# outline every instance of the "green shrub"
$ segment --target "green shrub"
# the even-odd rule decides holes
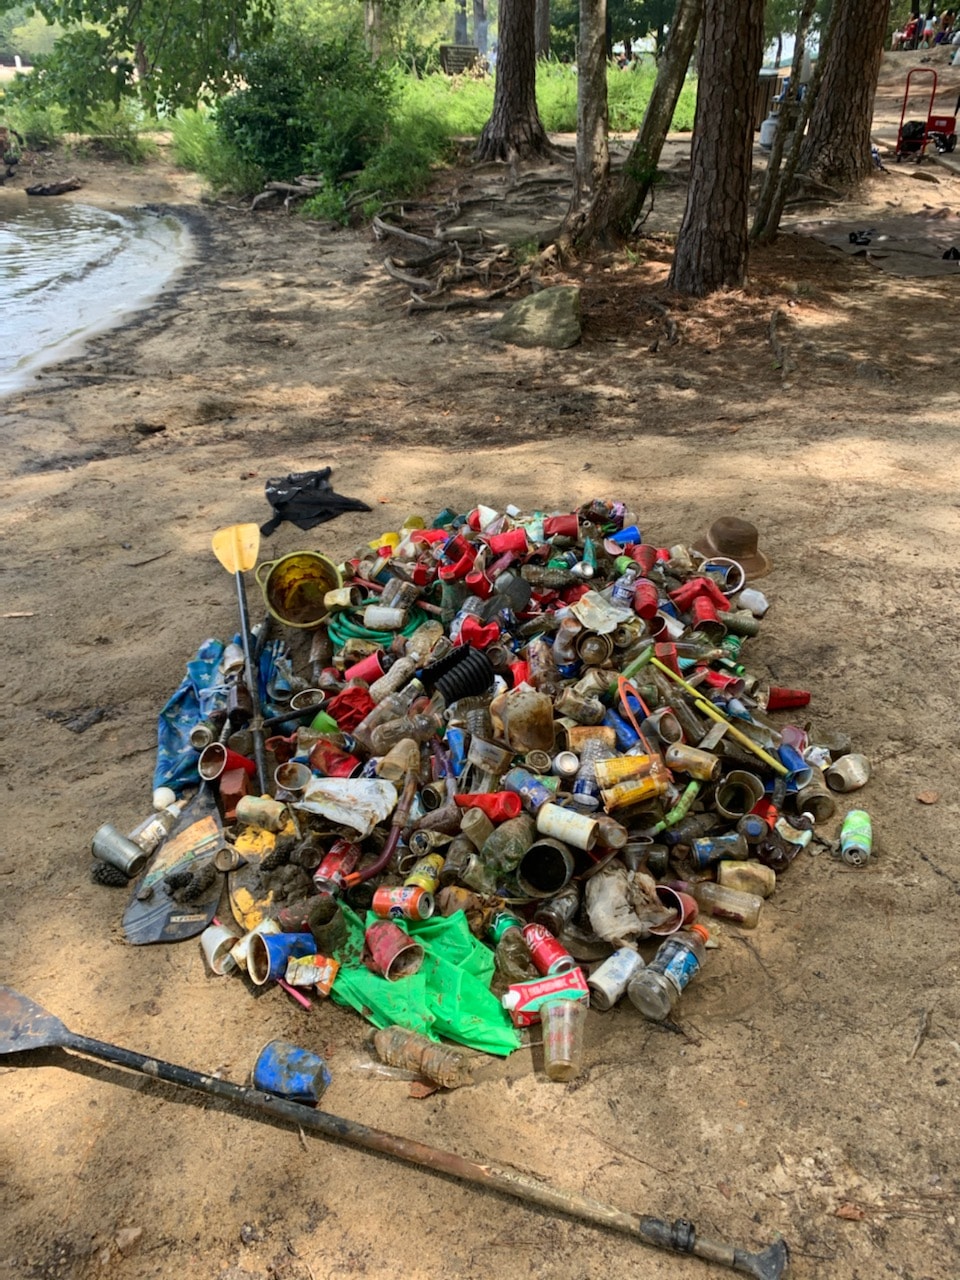
[[[3,101],[3,114],[13,127],[23,136],[26,147],[32,150],[46,150],[52,148],[60,139],[64,131],[64,118],[62,110],[54,106],[42,106],[33,102],[27,98],[15,98],[8,92]]]
[[[217,130],[241,161],[261,167],[271,179],[288,180],[304,172],[321,172],[333,182],[366,162],[384,136],[390,109],[389,81],[381,67],[371,63],[360,41],[351,36],[324,43],[314,43],[285,34],[251,55],[244,62],[245,87],[222,101],[216,109]]]
[[[123,160],[131,164],[140,164],[158,152],[155,143],[141,135],[144,124],[142,110],[131,100],[123,100],[118,106],[104,105],[91,112],[88,127],[89,138],[87,144],[100,155],[110,158]]]
[[[240,196],[252,195],[262,188],[266,175],[261,167],[241,160],[220,135],[213,115],[205,109],[181,109],[168,122],[173,141],[171,150],[176,164],[201,174],[215,192],[228,191]]]

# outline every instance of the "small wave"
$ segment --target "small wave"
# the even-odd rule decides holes
[[[50,206],[29,204],[8,216],[0,204],[0,318],[0,395],[23,385],[40,366],[70,355],[84,338],[119,324],[124,317],[152,301],[188,256],[189,236],[178,220],[135,211],[127,214],[74,204]]]

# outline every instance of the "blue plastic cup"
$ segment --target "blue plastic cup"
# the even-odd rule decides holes
[[[254,1088],[301,1103],[316,1105],[332,1080],[323,1058],[312,1052],[282,1040],[273,1040],[262,1049],[253,1068],[252,1079]]]
[[[608,540],[620,545],[634,545],[642,543],[642,533],[636,525],[631,525],[610,536]]]
[[[777,754],[781,763],[788,771],[789,782],[795,784],[797,788],[802,788],[810,782],[813,776],[812,768],[795,748],[785,744],[780,744]]]
[[[288,960],[317,953],[317,945],[311,933],[268,933],[255,935],[251,940],[247,971],[250,978],[257,985],[264,985],[270,981],[276,981],[284,977]]]

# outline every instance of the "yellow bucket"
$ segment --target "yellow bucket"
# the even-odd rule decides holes
[[[273,617],[287,626],[302,629],[315,628],[329,612],[324,600],[325,594],[342,587],[342,577],[336,566],[322,554],[310,551],[302,551],[289,554],[274,561],[261,563],[256,569],[255,576],[261,588],[266,606]]]

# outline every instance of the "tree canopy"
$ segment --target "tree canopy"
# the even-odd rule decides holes
[[[170,108],[217,97],[238,80],[243,52],[263,40],[273,28],[276,0],[174,0],[133,0],[121,7],[109,0],[37,0],[36,8],[48,22],[58,22],[67,29],[52,52],[40,65],[37,90],[41,92],[45,75],[57,80],[59,98],[75,128],[82,126],[88,106],[138,90],[149,105]],[[15,7],[9,0],[0,0],[0,11]]]

